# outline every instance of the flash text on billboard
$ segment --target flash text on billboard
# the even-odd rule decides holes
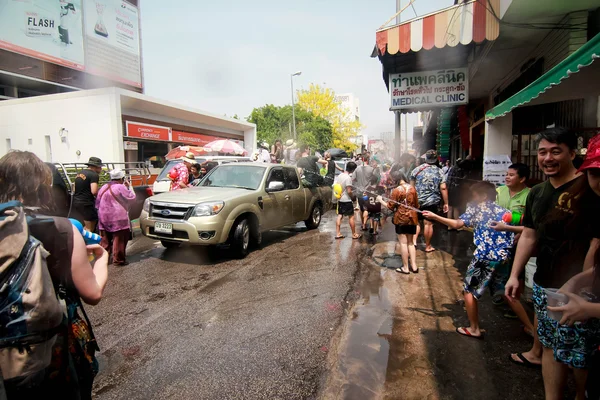
[[[458,68],[451,70],[428,71],[408,73],[390,74],[389,83],[392,110],[396,109],[432,108],[434,107],[464,104],[468,103],[468,91],[467,68]]]

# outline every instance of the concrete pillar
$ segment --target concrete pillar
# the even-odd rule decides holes
[[[401,120],[401,115],[402,115],[400,111],[395,111],[394,114],[394,153],[393,155],[395,160],[399,160],[399,158],[403,151],[402,125]],[[406,119],[406,114],[405,117]]]
[[[506,115],[485,123],[485,132],[483,157],[492,156],[507,155],[511,158],[513,114],[511,113]]]
[[[16,98],[14,99],[18,98],[18,88],[15,86],[7,86],[9,87],[5,87],[5,95],[9,97]]]

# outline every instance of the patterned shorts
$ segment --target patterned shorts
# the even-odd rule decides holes
[[[487,287],[491,295],[504,294],[505,285],[509,277],[507,273],[511,271],[503,266],[509,261],[492,261],[473,258],[467,269],[466,275],[464,281],[464,290],[472,295],[477,299],[481,299]]]
[[[547,311],[547,298],[542,287],[534,283],[533,292],[533,301],[535,310],[538,320],[538,326],[537,331],[540,341],[545,348],[552,349],[556,361],[561,362],[575,368],[588,369],[592,361],[592,356],[594,351],[600,344],[600,319],[591,319],[585,322],[576,322],[573,327],[562,325],[548,316]]]
[[[379,212],[369,212],[368,214],[368,218],[373,220],[374,221],[379,222],[382,218],[382,214]]]

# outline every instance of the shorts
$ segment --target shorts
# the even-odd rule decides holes
[[[482,297],[487,287],[492,296],[499,294],[504,294],[505,290],[505,285],[509,278],[510,270],[510,264],[508,260],[500,261],[496,261],[484,260],[473,258],[467,269],[466,275],[464,281],[464,291],[472,294],[478,300]],[[505,267],[509,264],[509,268]]]
[[[362,214],[365,210],[366,212],[365,203],[364,199],[360,196],[358,196],[358,203],[360,210],[360,211]]]
[[[354,214],[354,206],[352,202],[338,202],[337,205],[337,213],[338,215],[347,216],[353,216]]]
[[[97,210],[94,205],[74,205],[73,209],[74,213],[74,217],[79,220],[88,221],[98,221],[98,214]]]
[[[537,331],[540,341],[545,348],[553,349],[554,360],[575,368],[588,369],[592,366],[594,352],[600,344],[600,319],[595,318],[584,322],[576,322],[573,327],[562,325],[548,316],[547,311],[547,298],[543,288],[534,283],[533,292],[533,299],[534,307],[538,320],[538,326]]]
[[[436,204],[432,204],[434,205],[423,206],[419,208],[422,211],[429,211],[433,213],[439,214],[440,210],[439,211],[439,206]],[[420,221],[425,220],[425,219],[422,213],[417,213],[418,215],[418,220]]]
[[[416,234],[417,229],[416,225],[395,225],[395,230],[397,235],[403,234],[412,235]]]
[[[374,221],[378,222],[382,219],[382,215],[381,212],[369,212],[368,214],[368,218],[373,220]]]

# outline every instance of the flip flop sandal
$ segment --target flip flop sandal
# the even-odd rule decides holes
[[[346,237],[343,235],[339,236],[336,236],[335,238],[336,240],[343,239]]]
[[[411,267],[410,272],[417,274],[419,273],[419,269],[418,268],[415,270],[414,271]]]
[[[353,240],[356,240],[362,238],[362,234],[360,234],[356,236],[353,236]]]
[[[483,332],[480,336],[476,336],[472,335],[466,327],[462,327],[460,328],[456,328],[456,332],[461,335],[467,337],[479,340],[482,340],[483,338]],[[459,329],[460,329],[462,328],[464,332],[460,332]]]
[[[529,368],[536,369],[540,369],[541,365],[532,363],[523,356],[523,353],[517,353],[515,354],[520,361],[515,360],[512,356],[512,355],[513,354],[509,355],[509,359],[512,363]]]
[[[409,275],[410,273],[410,271],[405,271],[400,268],[397,268],[395,271],[399,273],[405,274]]]
[[[427,253],[431,253],[437,250],[435,249],[431,249],[429,250],[423,250]]]

